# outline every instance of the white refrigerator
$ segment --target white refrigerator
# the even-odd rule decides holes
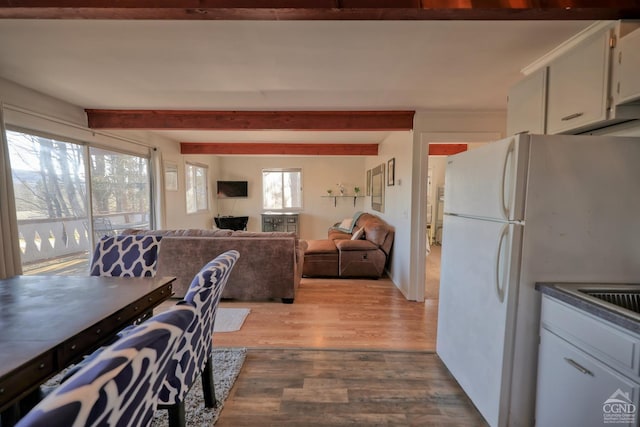
[[[437,343],[437,353],[486,420],[492,426],[530,426],[534,425],[535,391],[539,326],[540,294],[533,288],[538,281],[640,283],[640,138],[581,136],[518,135],[449,157],[445,177],[445,196]]]

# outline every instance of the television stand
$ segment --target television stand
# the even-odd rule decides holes
[[[213,217],[217,227],[221,229],[242,230],[246,230],[249,217],[247,216],[240,216],[236,217],[232,216]]]

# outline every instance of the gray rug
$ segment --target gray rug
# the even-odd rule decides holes
[[[225,332],[232,332],[240,330],[246,318],[250,314],[250,309],[246,308],[233,308],[219,307],[215,318],[214,329],[214,333]]]
[[[217,408],[206,408],[204,404],[202,388],[202,384],[200,380],[196,381],[192,388],[187,395],[185,402],[186,422],[187,426],[199,427],[212,426],[217,419],[227,397],[242,367],[246,354],[246,349],[242,348],[234,348],[232,349],[215,349],[213,355],[215,393],[219,403]],[[154,427],[163,427],[168,426],[167,410],[162,411],[157,411],[151,425]]]
[[[220,348],[214,350],[213,354],[214,374],[215,392],[219,403],[217,408],[206,408],[204,404],[201,380],[199,378],[188,393],[185,401],[186,423],[187,427],[202,427],[214,425],[234,383],[241,370],[246,354],[246,348]],[[168,426],[167,410],[157,411],[152,422],[152,427],[164,427]],[[45,387],[55,387],[60,381],[65,371],[55,376],[45,383]]]

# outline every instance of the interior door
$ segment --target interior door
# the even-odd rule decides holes
[[[442,255],[437,344],[437,353],[490,425],[497,426],[507,418],[499,415],[506,411],[504,397],[509,393],[512,339],[515,314],[516,282],[522,229],[520,225],[445,215]]]
[[[524,193],[526,177],[526,164],[528,152],[528,135],[520,135],[487,144],[479,148],[450,156],[447,162],[445,181],[445,212],[450,213],[483,218],[491,218],[503,220],[519,220],[523,218],[524,206]]]

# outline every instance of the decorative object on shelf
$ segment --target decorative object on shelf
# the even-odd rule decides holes
[[[355,188],[354,186],[354,192],[355,196],[358,196],[360,191],[360,187],[356,186]]]
[[[395,183],[395,158],[393,158],[388,161],[388,174],[387,185],[392,187]]]
[[[368,169],[366,173],[366,195],[369,196],[371,195],[371,169]]]
[[[333,190],[331,189],[327,189],[327,194],[328,196],[332,196]]]
[[[344,196],[345,194],[345,189],[343,184],[339,183],[335,185],[339,186],[338,187],[339,192],[341,196]]]

